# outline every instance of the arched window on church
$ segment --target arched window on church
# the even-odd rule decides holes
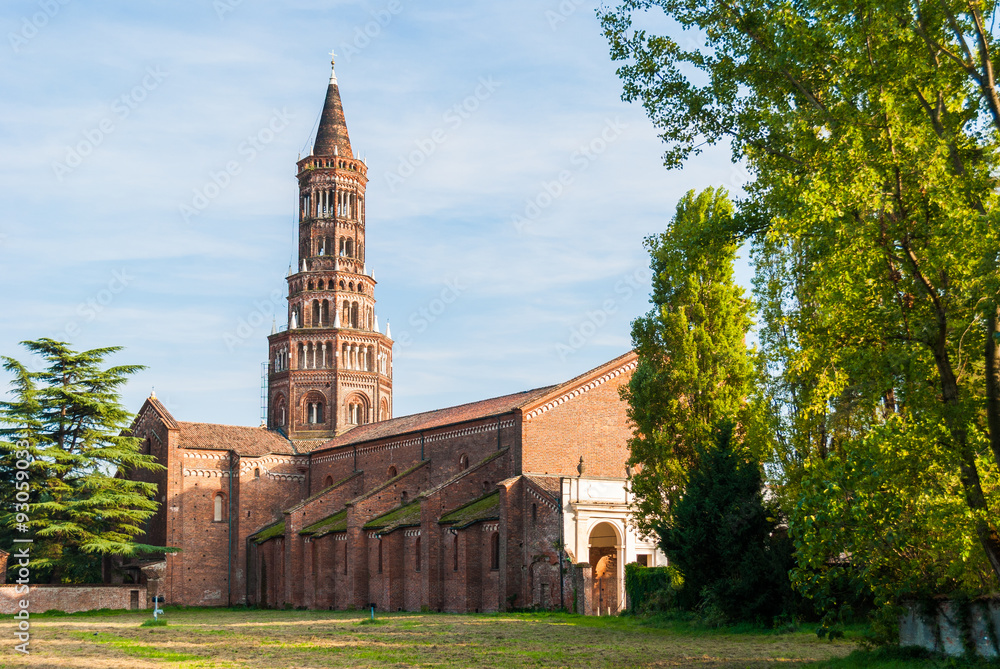
[[[332,476],[329,475],[325,478],[324,483],[324,488],[327,488],[333,485],[334,482]]]
[[[421,540],[419,536],[415,539],[414,551],[415,549],[415,571],[419,572],[421,569],[422,556],[421,553]]]
[[[491,570],[498,570],[500,566],[500,541],[498,532],[493,532],[490,539],[491,545]]]
[[[456,531],[453,538],[453,571],[458,571],[459,567],[459,537]]]
[[[214,522],[222,522],[224,519],[224,494],[220,492],[214,496]]]
[[[459,470],[464,471],[468,468],[469,464],[469,460],[468,455],[463,453],[460,457],[459,464]]]
[[[532,520],[533,522],[537,522],[537,504],[533,503],[531,509],[531,514]]]
[[[397,475],[397,470],[394,466],[390,466],[387,473],[389,479],[395,478]]]
[[[260,477],[260,470],[259,468],[255,468],[254,471],[254,477],[255,479],[259,479]]]
[[[383,548],[382,539],[380,535],[378,538],[378,558],[377,569],[378,573],[382,573],[383,569]]]

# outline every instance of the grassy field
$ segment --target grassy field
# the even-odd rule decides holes
[[[657,627],[632,618],[591,618],[562,614],[453,615],[404,613],[379,615],[377,624],[368,624],[366,612],[267,611],[202,609],[168,610],[166,627],[140,627],[149,614],[111,613],[32,617],[30,657],[13,652],[13,622],[9,616],[0,618],[1,636],[0,667],[69,667],[118,669],[177,668],[270,668],[293,669],[308,667],[558,667],[740,667],[803,666],[812,662],[844,657],[856,647],[849,641],[823,642],[808,630],[784,634],[711,631],[670,626]]]

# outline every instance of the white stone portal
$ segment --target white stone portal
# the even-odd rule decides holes
[[[574,562],[591,562],[596,589],[593,604],[595,611],[603,604],[602,615],[618,613],[626,607],[624,583],[624,565],[637,561],[651,567],[667,565],[667,558],[658,548],[654,538],[640,536],[630,522],[632,497],[627,487],[627,479],[569,477],[561,479],[561,493],[564,523],[563,534],[570,560]]]

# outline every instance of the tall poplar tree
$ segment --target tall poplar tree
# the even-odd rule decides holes
[[[127,434],[132,417],[120,403],[119,392],[130,376],[143,368],[134,364],[102,368],[103,361],[121,347],[111,347],[75,352],[64,343],[45,338],[22,343],[28,351],[40,357],[46,366],[36,373],[14,358],[2,357],[4,369],[13,374],[11,401],[0,402],[0,461],[5,469],[0,485],[0,547],[11,552],[14,538],[31,538],[31,582],[100,582],[102,555],[134,556],[166,549],[132,542],[156,511],[155,484],[139,482],[116,476],[120,470],[163,469],[152,456],[141,453],[141,440]],[[28,492],[27,506],[17,506],[19,493]],[[28,461],[27,469],[17,469],[17,460]],[[18,479],[18,471],[27,473]]]
[[[682,198],[666,231],[645,241],[651,257],[653,309],[633,322],[632,337],[639,363],[627,387],[622,389],[622,396],[629,404],[628,414],[636,426],[630,442],[631,489],[636,498],[636,523],[640,530],[651,535],[670,522],[671,507],[682,493],[698,446],[713,441],[713,430],[720,421],[736,419],[747,396],[754,370],[745,345],[745,336],[751,325],[749,301],[732,279],[737,246],[731,234],[733,208],[724,190],[708,189],[696,194],[692,190]]]

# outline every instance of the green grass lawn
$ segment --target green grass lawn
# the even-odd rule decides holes
[[[369,612],[277,611],[226,609],[168,609],[166,627],[144,627],[140,624],[151,617],[147,613],[106,612],[56,616],[32,616],[30,657],[14,653],[12,617],[0,617],[0,628],[8,639],[0,650],[0,667],[68,667],[116,669],[177,668],[268,668],[295,669],[307,667],[612,667],[735,667],[809,666],[848,669],[855,667],[947,666],[930,660],[902,660],[894,656],[858,655],[851,637],[833,642],[821,640],[809,629],[780,633],[749,630],[705,630],[684,623],[637,619],[632,617],[602,618],[543,613],[533,614],[455,615],[430,613],[379,614],[380,624],[361,624]]]

